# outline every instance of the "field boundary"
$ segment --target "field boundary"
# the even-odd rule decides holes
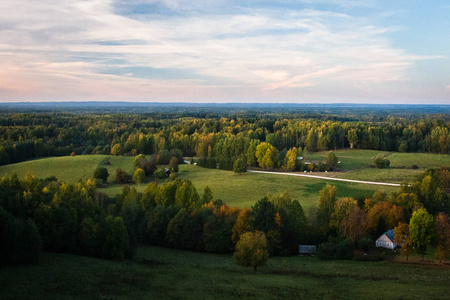
[[[248,172],[256,173],[269,174],[281,175],[290,176],[306,177],[313,178],[328,180],[341,181],[346,182],[357,183],[366,184],[379,185],[390,186],[399,187],[402,185],[395,183],[386,183],[380,182],[364,181],[347,179],[331,177],[320,176],[314,175],[302,174],[298,173],[278,172],[261,171],[255,170],[248,170]]]

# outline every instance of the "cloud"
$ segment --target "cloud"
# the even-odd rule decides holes
[[[110,0],[60,0],[56,6],[52,1],[15,0],[1,2],[0,7],[0,89],[9,92],[2,95],[4,101],[13,95],[19,99],[33,97],[44,99],[172,100],[218,99],[222,101],[232,96],[241,99],[276,96],[292,100],[298,89],[311,89],[313,94],[321,90],[351,89],[359,87],[363,93],[373,84],[408,81],[408,71],[416,60],[436,58],[409,54],[404,50],[392,47],[385,35],[396,28],[373,26],[367,19],[340,12],[312,9],[287,9],[274,7],[254,8],[236,6],[236,11],[223,13],[213,10],[200,14],[193,13],[157,14],[143,9],[138,18],[117,12],[117,2]],[[211,5],[209,1],[183,1],[179,0],[143,1],[132,0],[126,3],[136,5],[148,5],[161,4],[174,11]],[[356,6],[375,2],[327,0],[323,2],[344,6]],[[219,6],[226,2],[216,1],[214,5]],[[163,78],[170,70],[171,78]],[[144,71],[135,73],[133,67]],[[153,76],[159,69],[162,75]]]

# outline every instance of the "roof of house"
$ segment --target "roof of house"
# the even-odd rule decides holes
[[[392,229],[387,231],[384,233],[393,243],[394,241],[394,229]]]

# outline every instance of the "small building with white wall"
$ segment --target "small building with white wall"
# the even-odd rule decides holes
[[[392,229],[387,231],[376,240],[376,247],[381,247],[387,249],[395,249],[396,245],[397,246],[394,242],[394,229]]]

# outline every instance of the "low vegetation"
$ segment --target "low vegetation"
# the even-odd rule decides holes
[[[397,299],[448,299],[448,279],[450,271],[449,267],[438,267],[398,264],[387,261],[375,262],[345,261],[323,261],[313,257],[277,257],[269,259],[266,266],[259,268],[256,273],[251,269],[236,265],[232,256],[192,252],[153,247],[139,247],[134,261],[114,261],[64,254],[44,253],[40,264],[29,266],[1,266],[0,271],[0,299],[41,299],[44,294],[47,299],[131,299],[153,298],[164,299],[180,298],[185,299],[240,299],[244,298],[263,299],[297,299],[301,298],[318,299],[328,298],[339,299],[378,299],[382,298]]]

